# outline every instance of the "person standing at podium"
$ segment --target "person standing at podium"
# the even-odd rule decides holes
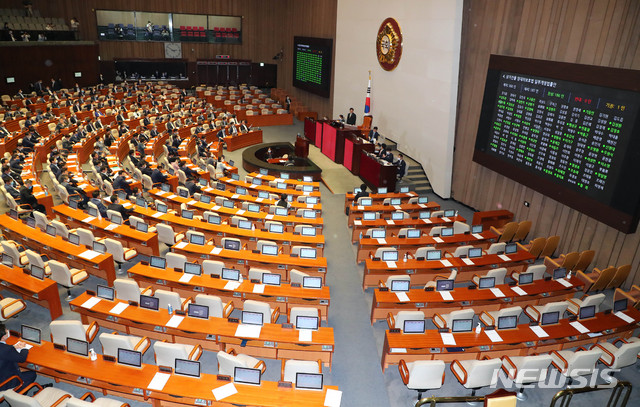
[[[346,120],[346,124],[351,125],[355,125],[356,123],[356,115],[354,112],[354,108],[350,108]]]

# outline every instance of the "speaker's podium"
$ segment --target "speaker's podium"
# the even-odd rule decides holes
[[[381,160],[366,151],[361,151],[360,166],[360,178],[371,188],[375,190],[381,187],[387,187],[388,191],[395,191],[396,186],[397,170],[396,166],[383,160]]]
[[[295,156],[303,158],[307,158],[309,154],[309,140],[304,137],[297,136],[295,144]]]

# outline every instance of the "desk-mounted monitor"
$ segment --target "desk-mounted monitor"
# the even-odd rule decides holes
[[[516,329],[518,320],[517,316],[501,316],[499,317],[498,318],[497,325],[497,329],[501,330],[508,329]]]
[[[318,330],[319,326],[319,318],[316,316],[307,316],[298,315],[296,318],[295,325],[297,329]]]
[[[261,254],[265,255],[276,256],[277,256],[279,251],[279,247],[277,245],[273,245],[263,244],[261,248]]]
[[[306,219],[315,219],[316,217],[316,211],[312,210],[304,210],[302,214],[302,217]]]
[[[201,265],[197,263],[185,262],[184,265],[184,273],[189,274],[200,276],[202,273],[202,267]]]
[[[94,241],[92,247],[93,250],[97,252],[102,254],[106,254],[107,252],[107,250],[106,245],[100,242]]]
[[[175,374],[186,376],[200,378],[201,369],[200,362],[191,360],[175,358],[175,368],[174,370]]]
[[[252,179],[252,185],[261,186],[262,184],[262,180],[258,178],[253,177],[255,178]]]
[[[252,229],[252,222],[248,220],[239,220],[237,224],[237,226],[239,229],[250,230]]]
[[[530,284],[533,282],[534,276],[533,272],[527,272],[519,274],[518,279],[518,285],[523,285]]]
[[[225,184],[221,182],[217,182],[216,185],[216,189],[220,191],[225,191],[226,189],[226,184]]]
[[[371,206],[372,204],[372,198],[366,197],[361,197],[363,198],[359,198],[359,202],[356,203],[360,206]]]
[[[186,219],[191,220],[193,219],[194,213],[192,210],[182,209],[181,214],[182,218]]]
[[[313,177],[311,176],[303,176],[303,181],[306,182],[313,182]]]
[[[482,233],[483,231],[483,225],[472,225],[471,229],[471,233],[476,234]]]
[[[314,196],[307,196],[305,200],[305,203],[314,205],[319,203],[319,198]]]
[[[409,187],[405,186],[401,187],[400,186],[399,193],[409,193],[410,190]]]
[[[40,280],[44,280],[45,276],[45,272],[44,268],[35,265],[31,265],[30,272],[31,276],[32,276],[39,279]]]
[[[303,276],[303,278],[302,287],[305,288],[318,289],[322,288],[322,277],[312,276]]]
[[[378,239],[382,239],[386,238],[386,229],[382,228],[378,228],[376,229],[372,229],[370,235],[371,238]]]
[[[205,187],[209,186],[208,185],[208,184],[207,180],[203,178],[199,178],[198,182],[200,186]]]
[[[117,363],[128,366],[133,367],[140,368],[142,365],[142,356],[141,352],[137,351],[120,348],[118,348],[117,353]]]
[[[281,275],[276,273],[264,273],[261,280],[262,284],[269,285],[279,286],[281,283]]]
[[[211,203],[211,196],[203,194],[201,194],[200,197],[200,202],[207,204]]]
[[[178,191],[178,195],[183,198],[188,198],[189,196],[189,191],[186,189],[179,188]]]
[[[72,209],[78,209],[78,201],[73,199],[69,199],[69,207]]]
[[[552,276],[554,280],[562,279],[566,277],[567,271],[566,273],[566,268],[562,267],[560,267],[553,270],[553,276]]]
[[[276,207],[274,212],[275,212],[274,214],[278,216],[287,216],[288,214],[288,209],[283,207]]]
[[[452,228],[446,227],[448,228],[442,228],[441,231],[441,235],[442,237],[446,237],[453,236],[454,232],[453,228]]]
[[[268,231],[271,233],[277,233],[282,234],[284,231],[284,226],[280,223],[271,223],[270,222]]]
[[[376,212],[363,212],[363,220],[368,221],[375,220],[377,219],[377,215]]]
[[[156,206],[156,210],[161,213],[167,213],[168,209],[168,207],[166,204],[162,203],[157,203]]]
[[[237,365],[234,369],[234,382],[236,383],[252,385],[260,386],[261,382],[261,369],[238,367]]]
[[[234,167],[235,165],[235,164],[234,160],[229,160],[228,162],[229,166]]]
[[[148,224],[147,224],[143,222],[137,222],[136,225],[136,230],[143,233],[147,233],[149,228]]]
[[[260,174],[263,175],[268,175],[268,170],[264,168],[260,168],[259,171]]]
[[[26,220],[26,224],[28,227],[35,228],[36,226],[35,218],[31,217],[28,217]]]
[[[68,236],[68,238],[69,242],[75,245],[79,245],[80,243],[80,239],[79,235],[74,233],[70,233]]]
[[[276,184],[276,188],[279,189],[287,189],[287,184],[283,182],[279,182]]]
[[[75,339],[71,337],[66,337],[66,348],[67,352],[77,355],[87,357],[89,353],[88,342],[86,341]]]
[[[237,186],[235,190],[235,193],[239,195],[247,195],[247,189],[243,187],[239,186]]]
[[[97,284],[97,297],[110,301],[113,301],[115,298],[115,291],[113,287],[109,287],[104,285]]]
[[[303,192],[313,192],[313,186],[311,185],[303,185]]]
[[[388,192],[388,188],[386,187],[379,187],[377,191],[378,194],[387,194]]]
[[[495,277],[480,277],[478,284],[478,288],[483,289],[494,288],[495,286],[496,280],[495,282]]]
[[[259,312],[246,311],[242,311],[241,316],[241,323],[245,324],[254,325],[263,325],[263,314]]]
[[[256,204],[249,204],[247,207],[247,211],[251,212],[256,213],[260,212],[260,205]]]
[[[431,211],[420,211],[419,214],[419,218],[422,219],[429,219],[431,216]]]
[[[41,330],[37,328],[31,326],[25,325],[21,325],[21,339],[29,342],[37,344],[41,344]]]
[[[391,198],[390,201],[390,205],[396,206],[397,205],[401,205],[402,203],[401,198]]]
[[[240,241],[227,239],[224,243],[224,249],[227,250],[239,251],[240,249]]]
[[[281,172],[280,174],[280,178],[285,180],[289,180],[290,178],[290,174],[285,172]]]
[[[123,223],[123,219],[120,213],[112,213],[110,217],[110,221],[115,224],[118,225],[122,225]]]
[[[452,325],[451,329],[453,333],[462,332],[471,332],[471,331],[473,327],[473,319],[469,318],[471,319],[455,319],[452,321]]]
[[[470,248],[467,254],[468,258],[477,258],[482,257],[483,253],[482,248]]]
[[[419,196],[418,199],[418,204],[425,204],[429,202],[429,200],[427,196]]]
[[[151,296],[144,295],[140,295],[140,300],[139,304],[140,308],[148,309],[156,311],[160,310],[159,309],[159,299],[155,297]]]
[[[398,261],[399,255],[398,251],[394,250],[385,250],[387,251],[382,251],[381,257],[382,261],[394,262]]]
[[[579,312],[579,319],[582,320],[591,318],[595,317],[596,311],[596,306],[594,305],[589,305],[591,306],[580,307]]]
[[[410,289],[410,280],[392,280],[390,290],[393,292],[408,292]]]
[[[323,386],[323,375],[320,373],[305,373],[297,372],[295,385],[297,389],[322,390]]]
[[[441,250],[428,250],[426,253],[426,260],[439,260],[442,258],[442,254]]]
[[[615,301],[614,300],[613,307],[613,312],[622,312],[628,309],[628,301],[626,298],[622,298]]]
[[[188,305],[188,309],[187,316],[192,317],[204,319],[208,319],[209,317],[209,307],[205,305],[193,303],[189,303]]]
[[[235,181],[239,181],[239,175],[236,173],[232,173],[231,175],[231,179]]]
[[[403,220],[404,218],[404,213],[399,211],[395,212],[392,212],[391,215],[391,219],[394,220]]]
[[[221,273],[221,278],[226,280],[235,281],[239,281],[240,279],[240,274],[239,270],[230,268],[227,268],[223,267]]]
[[[165,269],[166,267],[166,259],[158,256],[151,256],[150,259],[149,265],[152,267],[160,269]]]
[[[302,259],[316,259],[317,257],[317,250],[314,248],[301,247],[303,248],[300,248],[299,257]]]
[[[316,236],[316,229],[315,227],[311,227],[303,226],[301,229],[301,235],[304,236]]]
[[[406,237],[409,238],[420,238],[421,236],[421,232],[419,229],[411,228],[406,231]]]
[[[147,203],[144,198],[138,197],[136,199],[136,205],[145,208],[147,208]]]
[[[517,243],[509,243],[505,245],[505,254],[513,254],[517,253]]]
[[[51,225],[47,225],[45,230],[45,234],[46,233],[51,236],[54,237],[57,235],[57,231],[55,226]]]
[[[454,288],[454,280],[452,279],[449,279],[445,280],[437,280],[436,283],[436,291],[452,291]]]
[[[559,322],[559,318],[560,316],[558,311],[553,311],[555,312],[547,312],[542,314],[540,324],[543,325],[549,325],[556,324]]]
[[[425,321],[426,320],[423,319],[419,320],[405,320],[403,324],[403,333],[412,334],[417,334],[424,333],[426,326]]]
[[[161,187],[162,191],[166,192],[170,192],[171,190],[171,186],[169,184],[163,183],[162,185],[161,183]]]

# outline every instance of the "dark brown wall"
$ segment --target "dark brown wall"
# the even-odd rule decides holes
[[[453,197],[479,210],[505,208],[514,212],[517,220],[529,219],[533,221],[532,236],[561,235],[560,252],[589,249],[595,249],[597,266],[632,264],[632,275],[627,281],[627,288],[632,282],[640,283],[638,268],[640,261],[640,233],[626,235],[611,228],[513,181],[472,162],[473,149],[482,100],[485,78],[490,54],[496,54],[640,70],[640,3],[636,0],[567,0],[563,1],[539,0],[465,0],[461,57],[459,100],[453,174]],[[524,207],[523,201],[531,202],[531,207]]]
[[[243,16],[243,45],[227,45],[183,43],[183,57],[191,62],[200,59],[212,59],[219,54],[229,55],[234,59],[247,59],[257,62],[272,63],[274,55],[284,48],[284,59],[278,63],[278,87],[291,89],[293,94],[322,115],[332,112],[331,99],[323,98],[292,88],[292,50],[293,36],[298,35],[331,38],[335,40],[337,0],[190,0],[186,1],[164,0],[49,0],[34,0],[34,7],[40,10],[43,16],[62,17],[67,21],[76,16],[80,22],[80,39],[97,41],[95,9],[190,13],[197,14]],[[120,58],[132,58],[151,59],[164,58],[163,42],[119,42],[99,41],[99,54],[103,62]],[[21,0],[5,0],[2,7],[22,8]]]
[[[98,63],[98,45],[62,45],[58,46],[44,45],[39,46],[34,43],[24,46],[10,46],[0,47],[0,58],[2,62],[0,66],[0,94],[15,94],[20,88],[27,93],[29,83],[42,79],[45,86],[49,84],[51,78],[61,78],[64,87],[71,87],[77,82],[82,86],[94,85],[97,81],[99,72]],[[5,77],[15,77],[15,84],[6,84]],[[74,72],[82,72],[82,78],[74,78]]]

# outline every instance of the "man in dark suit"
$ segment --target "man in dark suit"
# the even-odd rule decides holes
[[[133,213],[133,208],[127,210],[123,205],[118,203],[119,201],[117,194],[113,194],[111,197],[111,202],[106,209],[115,211],[121,214],[123,220],[128,220],[131,213],[132,211]]]
[[[107,218],[107,207],[105,206],[100,198],[100,194],[99,190],[95,190],[92,194],[92,199],[89,201],[92,203],[97,207],[100,214],[103,218]]]
[[[159,166],[152,170],[151,177],[153,184],[160,183],[164,183],[166,182],[168,177],[160,171],[164,168],[164,164],[159,164]]]
[[[19,193],[20,203],[30,205],[32,209],[40,212],[46,215],[46,209],[42,204],[38,203],[37,198],[33,194],[32,179],[27,179],[24,183],[24,185],[20,188]]]
[[[115,179],[113,183],[113,187],[115,191],[116,190],[120,189],[124,190],[127,195],[131,195],[135,194],[135,191],[131,188],[130,184],[126,179],[124,170],[120,170],[117,177]]]
[[[398,178],[400,181],[404,175],[406,171],[406,163],[404,160],[404,155],[400,153],[398,156],[398,161],[395,163],[398,167]]]
[[[356,123],[356,115],[353,108],[350,108],[346,120],[346,124],[351,125],[355,125]]]
[[[8,345],[6,342],[11,335],[4,324],[0,323],[0,384],[13,376],[18,376],[23,382],[22,388],[24,388],[32,383],[36,381],[36,373],[30,370],[26,371],[21,371],[18,364],[26,361],[29,351],[25,347],[26,343],[19,341],[12,345]],[[11,389],[19,384],[18,380],[14,379],[0,388],[0,391]]]
[[[378,127],[376,126],[370,131],[368,136],[371,143],[376,144],[379,138]]]
[[[353,205],[357,205],[358,199],[362,197],[367,197],[369,196],[369,192],[367,190],[367,185],[365,184],[361,184],[360,188],[360,192],[359,192],[354,196]]]

